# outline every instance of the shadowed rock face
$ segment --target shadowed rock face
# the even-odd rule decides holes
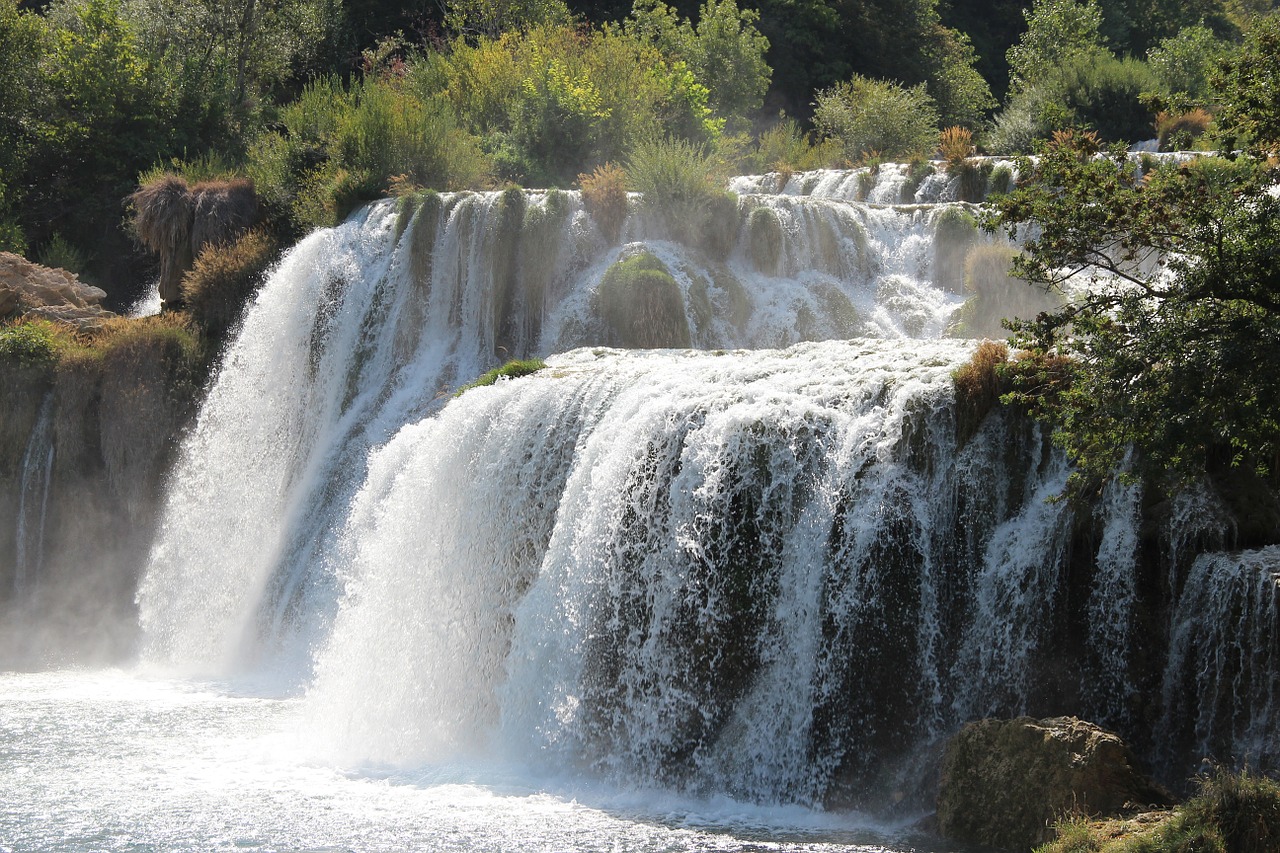
[[[1170,804],[1170,796],[1135,769],[1133,757],[1127,745],[1116,735],[1072,716],[1037,720],[1025,717],[1012,720],[983,720],[968,724],[949,742],[943,761],[937,813],[939,831],[950,839],[1014,850],[1027,850],[1053,838],[1052,823],[1063,813],[1074,812],[1107,817],[1150,806]]]
[[[46,267],[31,262],[16,254],[0,252],[0,317],[16,314],[33,315],[64,322],[82,332],[97,330],[103,320],[116,315],[100,306],[106,295],[104,290],[82,283],[75,274],[63,269]]]

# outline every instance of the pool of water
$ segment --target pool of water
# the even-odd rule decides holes
[[[0,674],[0,850],[163,850],[686,851],[835,851],[944,853],[948,850],[904,827],[880,824],[859,815],[822,813],[793,807],[763,807],[724,800],[693,800],[661,791],[619,791],[580,778],[550,779],[519,769],[485,762],[406,769],[336,767],[311,758],[319,752],[300,735],[300,700],[256,687],[162,680],[114,670]]]

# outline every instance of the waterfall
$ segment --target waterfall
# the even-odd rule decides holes
[[[39,576],[44,559],[45,531],[54,460],[53,427],[53,394],[48,392],[42,401],[35,425],[31,433],[22,459],[19,486],[14,573],[14,597],[21,596]]]
[[[576,192],[429,193],[371,205],[337,228],[314,232],[284,257],[246,313],[171,476],[163,518],[137,598],[148,666],[222,677],[269,668],[302,693],[315,752],[344,764],[410,767],[484,758],[696,793],[833,808],[921,801],[923,761],[965,720],[987,715],[1084,713],[1144,742],[1142,724],[1162,714],[1199,719],[1193,736],[1222,754],[1251,743],[1275,756],[1273,702],[1245,722],[1183,697],[1187,671],[1259,691],[1280,663],[1257,655],[1218,676],[1197,654],[1231,645],[1196,616],[1244,593],[1207,593],[1226,581],[1197,554],[1229,524],[1204,490],[1173,503],[1159,528],[1143,529],[1141,490],[1116,483],[1091,503],[1061,500],[1071,468],[1045,432],[1018,412],[996,408],[974,429],[963,425],[951,373],[971,356],[972,343],[940,339],[964,299],[966,256],[985,241],[949,178],[888,165],[876,172],[794,174],[777,194],[777,178],[736,179],[737,205],[718,226],[733,239],[718,248],[694,243],[636,200],[617,244],[601,235]],[[459,387],[510,357],[547,357],[536,375],[454,394]],[[1248,605],[1250,632],[1275,623],[1275,602],[1258,592]],[[1149,631],[1154,596],[1178,596],[1178,619]],[[1151,593],[1145,553],[1166,555],[1165,591]],[[1191,733],[1165,757],[1166,772],[1184,775]],[[897,204],[918,178],[913,204]]]
[[[1174,743],[1188,737],[1196,754],[1247,763],[1260,770],[1275,770],[1280,752],[1280,728],[1276,727],[1280,704],[1280,562],[1280,547],[1255,551],[1203,554],[1194,561],[1177,607],[1172,616],[1170,650],[1163,681],[1165,712],[1162,725]]]

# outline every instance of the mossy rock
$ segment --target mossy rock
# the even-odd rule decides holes
[[[748,218],[748,248],[753,264],[758,272],[774,277],[778,274],[784,242],[784,236],[781,222],[776,211],[767,207],[758,207],[752,210]]]
[[[619,261],[609,268],[599,286],[597,293],[597,310],[607,330],[610,345],[632,348],[688,348],[692,344],[683,295],[678,284],[664,264],[652,254],[641,253]]]
[[[1118,736],[1072,716],[1047,719],[982,720],[968,724],[946,745],[937,808],[938,829],[944,837],[957,841],[1023,852],[1052,839],[1054,819],[1072,809],[1103,816],[1116,816],[1136,808],[1169,805],[1171,796],[1136,771],[1131,751]]]

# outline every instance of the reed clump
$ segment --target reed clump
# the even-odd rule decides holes
[[[957,126],[952,126],[941,131],[939,141],[939,151],[949,170],[965,162],[974,151],[972,133],[968,129]]]

